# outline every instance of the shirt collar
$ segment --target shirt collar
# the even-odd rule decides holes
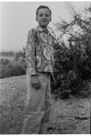
[[[46,34],[50,35],[50,33],[48,29],[47,27],[47,29],[43,29],[42,27],[38,25],[37,28],[37,30],[41,32],[45,32]]]

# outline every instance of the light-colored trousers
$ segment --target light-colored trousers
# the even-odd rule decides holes
[[[32,76],[28,75],[26,75],[27,77],[27,93],[26,110],[26,116],[24,121],[24,125],[22,130],[22,134],[45,134],[47,133],[47,129],[49,121],[50,114],[51,108],[51,94],[50,79],[50,75],[49,75],[45,73],[39,73],[37,76],[41,84],[41,88],[40,89],[36,89],[31,86],[31,84]]]

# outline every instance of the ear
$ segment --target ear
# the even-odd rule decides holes
[[[38,23],[38,18],[36,16],[36,20]]]
[[[52,19],[53,18],[50,18],[50,23]]]

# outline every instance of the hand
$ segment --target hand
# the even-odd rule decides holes
[[[38,89],[41,87],[40,81],[39,80],[37,76],[36,75],[32,75],[32,77],[31,84],[33,88]]]

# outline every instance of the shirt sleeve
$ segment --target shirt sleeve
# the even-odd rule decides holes
[[[28,33],[27,40],[26,49],[26,53],[25,54],[26,60],[25,58],[27,65],[27,73],[30,75],[35,75],[36,73],[35,59],[35,43],[36,45],[35,39],[34,32],[32,28]]]

